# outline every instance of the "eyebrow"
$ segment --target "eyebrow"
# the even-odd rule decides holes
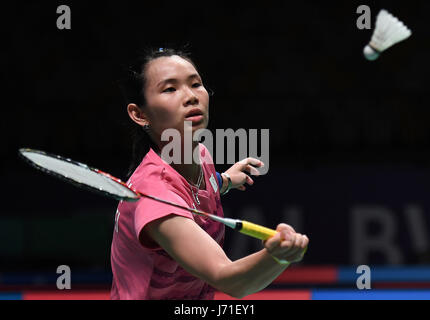
[[[170,78],[160,81],[157,85],[157,87],[161,87],[161,86],[166,84],[169,83],[177,83],[178,81],[178,79],[174,78]],[[187,80],[190,80],[194,78],[198,78],[200,81],[201,79],[199,75],[200,74],[194,73],[187,77]]]

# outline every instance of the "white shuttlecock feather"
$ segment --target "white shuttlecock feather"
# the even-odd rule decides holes
[[[376,25],[370,42],[364,49],[364,53],[365,57],[369,60],[376,60],[382,52],[386,50],[395,44],[404,40],[411,36],[412,32],[402,22],[392,15],[387,11],[383,9],[378,14],[376,21]]]

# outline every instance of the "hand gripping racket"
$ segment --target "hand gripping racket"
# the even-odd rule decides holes
[[[184,206],[149,195],[140,192],[131,187],[127,186],[123,181],[100,170],[90,167],[85,164],[63,157],[32,149],[22,148],[19,153],[30,165],[44,172],[80,187],[120,200],[127,201],[136,201],[143,197],[149,198],[169,205],[189,211],[194,214],[208,217],[242,233],[262,240],[266,240],[275,235],[277,231],[250,222],[237,219],[224,218],[202,211]]]

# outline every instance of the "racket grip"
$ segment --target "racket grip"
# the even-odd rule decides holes
[[[258,239],[265,240],[269,239],[277,233],[275,230],[264,227],[260,225],[256,224],[246,221],[242,221],[242,228],[238,231],[242,233]]]

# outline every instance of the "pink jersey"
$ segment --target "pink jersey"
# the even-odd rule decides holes
[[[150,222],[173,213],[193,220],[215,240],[222,246],[224,239],[225,230],[224,225],[201,216],[196,216],[189,212],[148,198],[142,198],[136,202],[120,202],[115,217],[115,225],[111,250],[111,263],[113,275],[111,294],[111,299],[214,299],[214,289],[206,283],[187,272],[160,247],[149,247],[139,241],[138,236],[145,225]],[[151,148],[127,183],[139,191],[153,196],[189,207],[222,216],[223,213],[214,165],[210,154],[203,144],[200,144],[200,156],[206,184],[206,189],[197,191],[200,205],[194,200],[189,183],[178,172],[165,162]]]

